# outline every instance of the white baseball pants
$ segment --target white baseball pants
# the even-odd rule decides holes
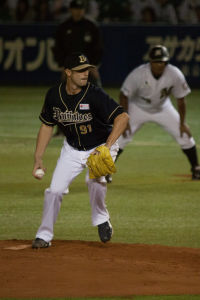
[[[37,232],[36,237],[44,240],[49,243],[53,238],[53,228],[57,218],[60,209],[64,191],[65,191],[74,179],[83,171],[86,166],[87,159],[91,152],[93,152],[95,148],[88,151],[79,151],[70,146],[65,139],[55,170],[53,175],[50,187],[45,190],[44,206],[43,213],[42,221],[40,226]],[[107,186],[106,182],[105,177],[101,177],[97,179],[89,179],[87,183],[90,197],[90,201],[92,218],[92,224],[96,226],[109,220],[109,215],[108,211],[106,207],[105,200],[107,190]],[[111,147],[110,152],[114,161],[115,159],[119,148],[117,142]]]
[[[156,123],[162,127],[166,131],[175,139],[182,149],[188,149],[192,148],[195,144],[193,137],[189,137],[185,132],[181,138],[180,133],[179,127],[180,123],[180,119],[179,114],[172,104],[171,102],[159,112],[155,113],[150,113],[143,110],[134,104],[129,102],[129,114],[130,118],[129,122],[131,129],[131,134],[129,134],[125,138],[122,134],[118,140],[119,144],[119,148],[122,149],[131,141],[134,135],[142,126],[144,124],[148,122],[152,122]]]

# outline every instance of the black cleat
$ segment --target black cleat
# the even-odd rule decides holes
[[[109,222],[111,221],[108,221],[99,225],[98,226],[98,233],[100,238],[102,242],[106,243],[106,242],[110,241],[113,232],[111,223]]]
[[[192,173],[192,180],[200,180],[200,166],[197,166],[191,169]]]
[[[50,244],[52,243],[44,241],[43,239],[37,238],[32,242],[32,248],[35,249],[42,248],[46,248],[52,245]]]

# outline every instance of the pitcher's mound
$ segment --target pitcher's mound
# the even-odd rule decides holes
[[[200,249],[172,247],[153,245],[111,243],[104,244],[99,242],[69,241],[53,241],[51,248],[35,250],[31,249],[31,241],[8,240],[10,241],[0,241],[0,298],[34,298],[51,297],[49,298],[80,297],[124,296],[141,295],[169,295],[200,294]]]

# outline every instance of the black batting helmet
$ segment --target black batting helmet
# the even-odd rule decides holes
[[[149,57],[150,61],[155,62],[160,61],[164,62],[168,62],[169,60],[169,53],[166,47],[161,45],[155,45],[157,46],[153,46],[150,50],[149,53]]]

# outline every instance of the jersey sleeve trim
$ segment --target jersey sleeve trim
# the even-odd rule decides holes
[[[187,92],[182,94],[180,94],[177,96],[174,95],[175,98],[178,99],[184,98],[192,92],[190,91]]]
[[[55,124],[51,122],[46,121],[40,114],[39,118],[45,125],[50,126],[54,126]]]
[[[114,111],[109,115],[108,120],[109,121],[113,115],[116,111],[116,110],[120,108],[122,106],[117,106],[119,107],[116,107]]]

